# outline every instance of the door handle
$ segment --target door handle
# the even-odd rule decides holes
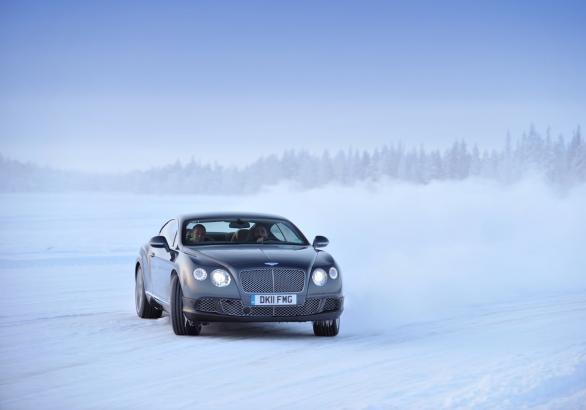
[[[149,255],[150,257],[154,257],[155,255],[155,253],[154,252],[150,252]]]

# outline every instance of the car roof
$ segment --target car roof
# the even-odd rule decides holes
[[[278,215],[261,213],[247,212],[209,212],[207,213],[185,214],[178,216],[178,220],[182,225],[185,220],[202,219],[219,219],[226,218],[233,219],[231,218],[253,219],[257,218],[260,219],[270,219],[289,220],[286,218]]]

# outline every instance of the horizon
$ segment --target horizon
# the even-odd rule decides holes
[[[198,159],[225,164],[249,163],[258,157],[300,147],[312,152],[354,148],[370,150],[387,142],[401,140],[408,144],[444,147],[461,138],[487,148],[499,146],[508,132],[518,136],[531,124],[568,136],[577,125],[586,123],[586,52],[584,48],[586,7],[582,2],[510,4],[505,1],[473,6],[454,0],[437,9],[429,3],[416,4],[373,2],[368,4],[307,2],[188,3],[177,1],[160,4],[147,2],[138,7],[129,3],[60,1],[48,3],[31,1],[0,4],[0,132],[1,152],[14,159],[68,170],[126,172],[189,159],[193,152]]]
[[[164,169],[178,165],[184,167],[194,164],[204,167],[219,167],[226,170],[231,169],[243,170],[260,162],[265,159],[275,158],[280,160],[289,153],[299,154],[305,153],[318,158],[328,154],[332,159],[338,154],[348,155],[357,153],[361,154],[365,153],[371,155],[378,151],[386,149],[401,149],[406,153],[422,150],[427,154],[437,151],[443,154],[450,150],[456,144],[464,143],[470,153],[474,149],[478,149],[481,156],[493,152],[503,152],[509,139],[511,143],[516,144],[528,136],[533,135],[545,140],[549,137],[554,144],[560,137],[565,144],[569,143],[576,134],[581,135],[581,125],[577,125],[568,134],[558,133],[552,133],[550,127],[540,131],[531,125],[519,135],[511,135],[508,131],[499,143],[485,146],[469,141],[464,138],[447,141],[440,146],[433,146],[423,143],[417,144],[400,140],[383,142],[379,145],[367,147],[349,146],[332,149],[310,150],[302,147],[290,148],[284,148],[280,151],[262,154],[256,157],[250,158],[248,162],[236,164],[223,164],[215,160],[208,160],[197,158],[193,155],[184,155],[163,163],[153,164],[140,168],[113,171],[77,169],[56,166],[10,157],[0,150],[0,159],[10,162],[15,162],[22,165],[38,168],[46,168],[52,171],[86,174],[96,176],[107,176],[126,175],[139,172],[145,172]]]

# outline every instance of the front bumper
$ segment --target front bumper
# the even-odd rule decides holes
[[[343,311],[344,297],[329,297],[315,297],[307,298],[303,305],[279,306],[245,306],[240,299],[219,298],[205,297],[197,299],[183,298],[183,312],[190,321],[211,322],[301,322],[323,320],[330,320],[339,318]]]

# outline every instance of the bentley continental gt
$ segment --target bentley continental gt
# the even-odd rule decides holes
[[[166,221],[157,234],[141,247],[135,265],[135,303],[138,316],[145,319],[160,318],[165,311],[169,315],[174,333],[178,335],[199,335],[203,325],[213,322],[312,322],[315,336],[334,336],[338,334],[344,302],[340,269],[333,257],[322,249],[329,244],[327,237],[317,235],[311,244],[297,227],[287,219],[279,216],[263,214],[218,213],[212,214],[183,215]]]

